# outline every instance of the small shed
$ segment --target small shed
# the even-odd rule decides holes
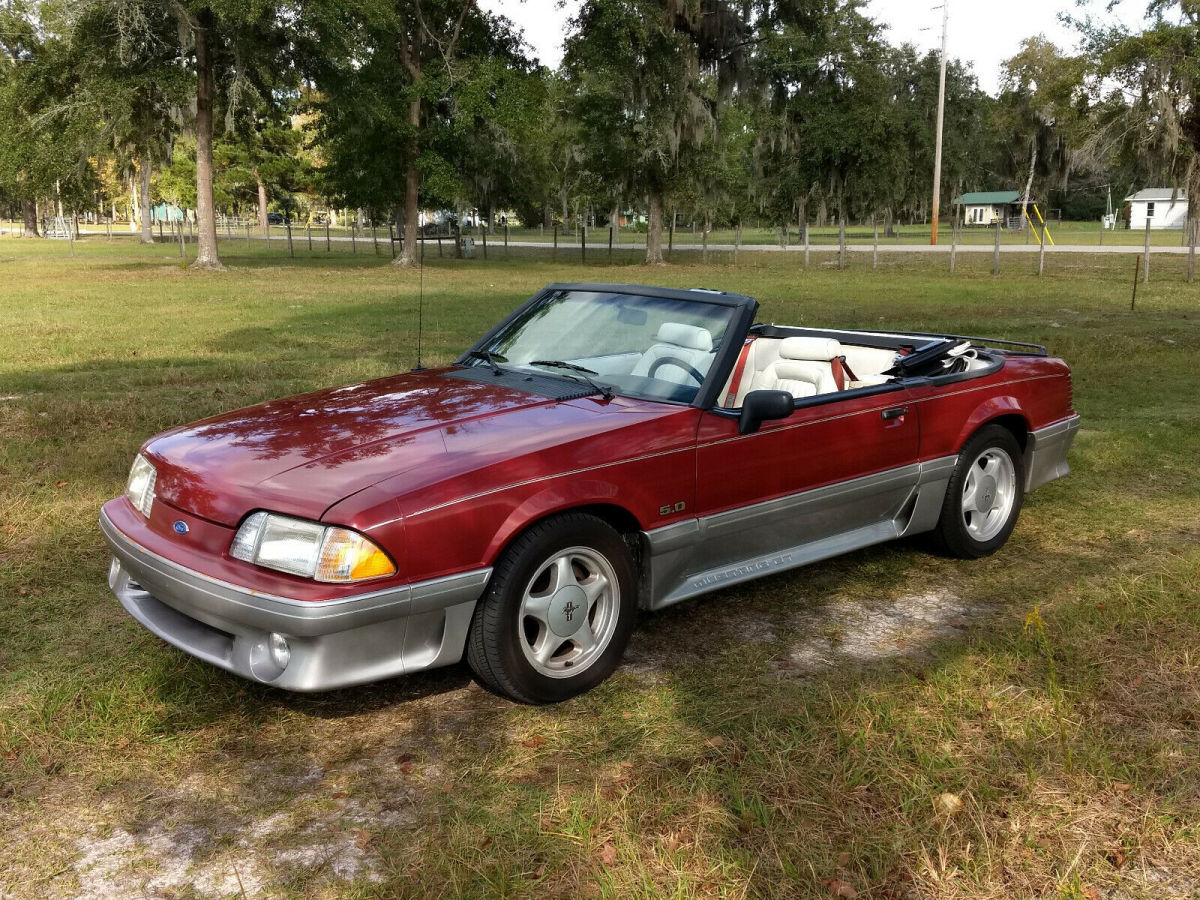
[[[157,204],[151,208],[151,222],[177,222],[183,220],[183,211],[177,206],[164,201]]]
[[[1188,214],[1188,199],[1183,191],[1170,188],[1151,188],[1142,190],[1125,198],[1125,202],[1129,204],[1129,229],[1134,230],[1143,230],[1149,221],[1151,229],[1184,228]]]
[[[966,226],[981,226],[988,227],[998,225],[1006,228],[1012,219],[1020,219],[1021,213],[1020,191],[1015,191],[967,192],[954,199],[954,203],[962,208],[963,222]]]

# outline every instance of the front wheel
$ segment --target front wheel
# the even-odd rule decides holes
[[[992,425],[983,428],[970,438],[961,451],[949,483],[940,518],[933,536],[941,548],[952,555],[964,558],[979,558],[992,554],[1006,542],[1014,529],[1023,500],[1024,466],[1020,448],[1011,432],[1002,426]]]
[[[593,688],[610,674],[619,662],[633,627],[636,611],[635,581],[631,556],[621,535],[605,522],[588,514],[572,513],[548,519],[533,526],[510,545],[497,561],[487,592],[476,608],[467,649],[467,660],[478,678],[489,688],[520,702],[539,704],[563,701]]]

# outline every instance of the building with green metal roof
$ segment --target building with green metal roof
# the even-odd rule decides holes
[[[961,209],[961,220],[965,226],[985,226],[1015,227],[1021,227],[1022,212],[1021,195],[1019,191],[1002,191],[967,192],[954,199],[954,204]]]

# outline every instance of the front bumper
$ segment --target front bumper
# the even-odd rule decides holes
[[[461,659],[474,608],[491,574],[490,568],[337,600],[303,601],[263,594],[200,574],[147,550],[118,529],[102,511],[99,526],[114,555],[108,584],[125,609],[146,628],[169,643],[201,659],[252,680],[295,691],[319,691],[369,682],[409,672],[452,664]],[[268,649],[270,634],[284,635],[290,649],[290,660],[281,667]]]

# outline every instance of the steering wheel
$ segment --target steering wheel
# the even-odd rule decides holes
[[[703,384],[705,376],[690,364],[681,359],[671,356],[661,356],[648,368],[647,377],[653,378],[658,369],[664,365],[672,365],[681,369],[699,385]]]

